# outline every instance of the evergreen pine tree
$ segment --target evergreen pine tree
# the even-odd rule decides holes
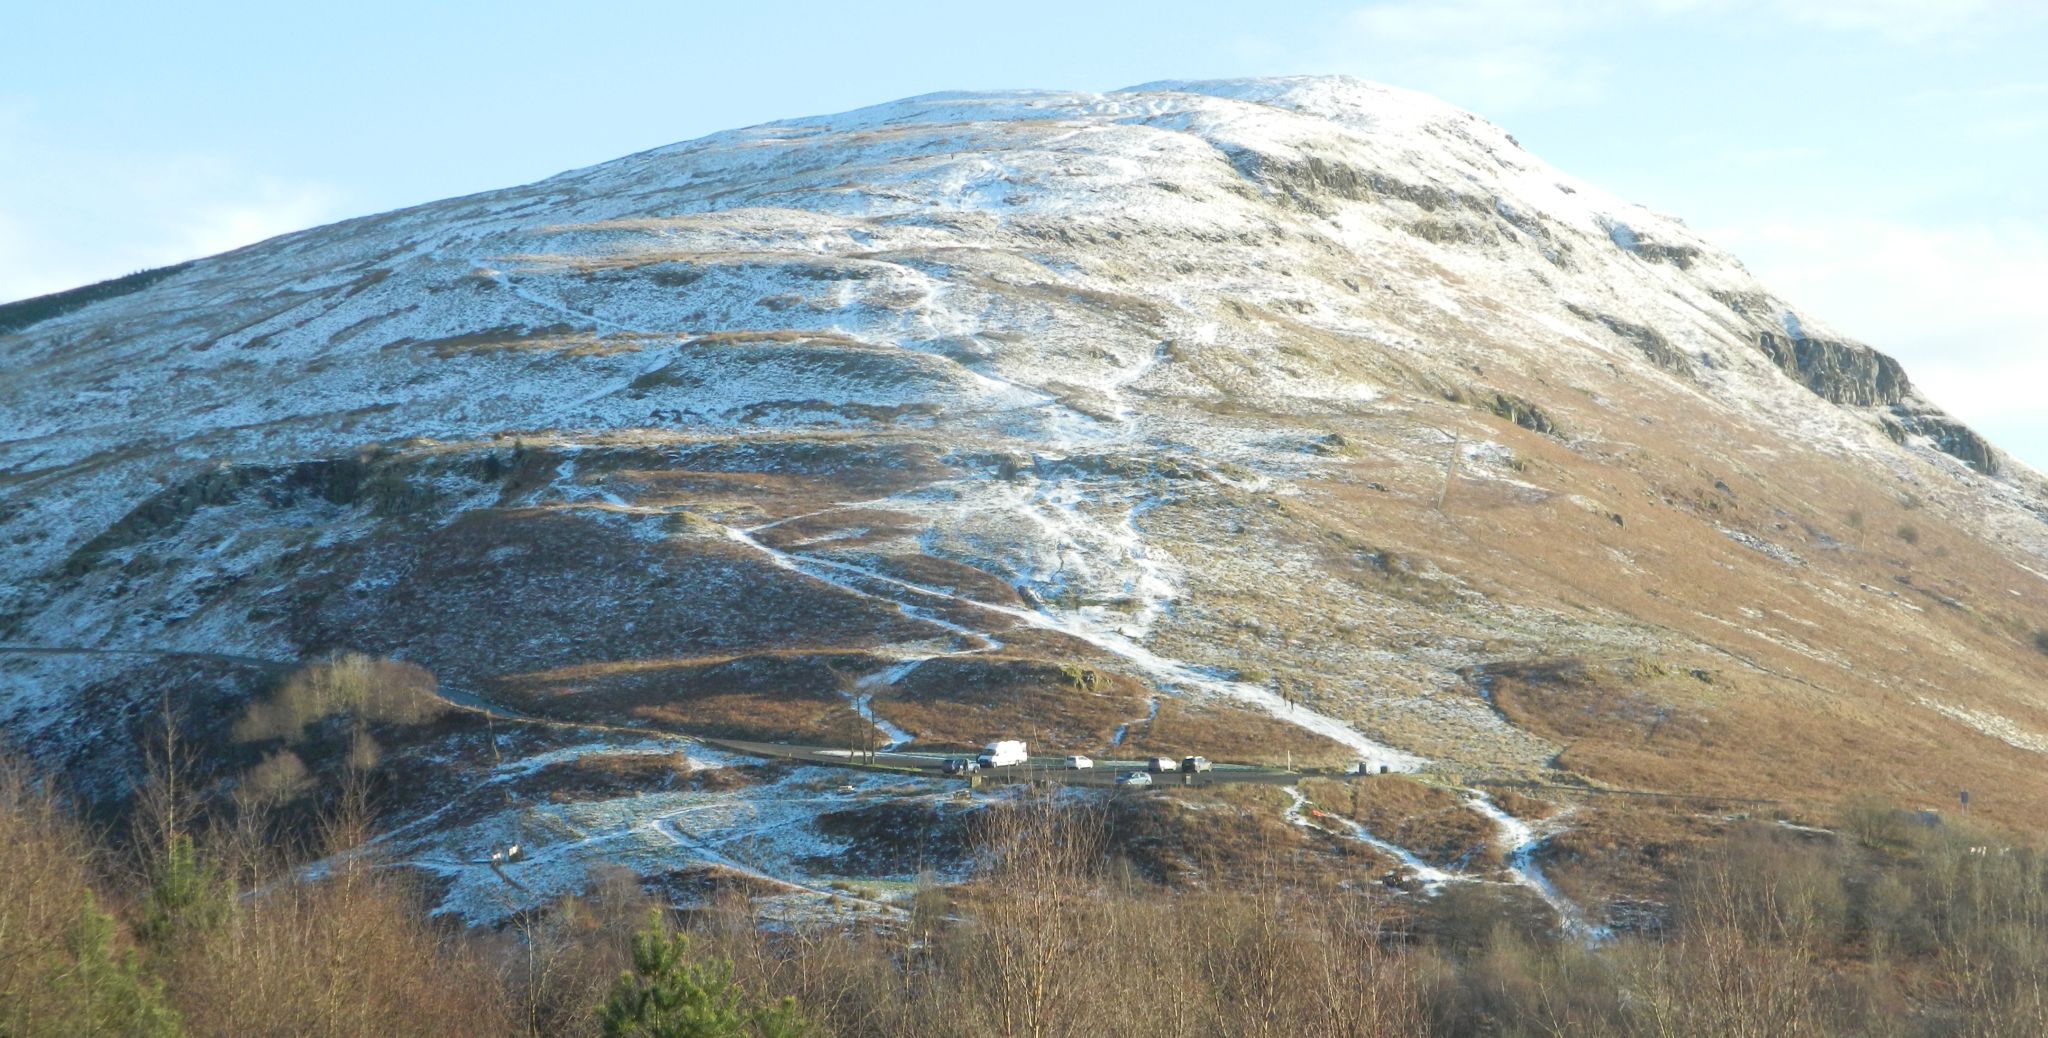
[[[172,838],[154,872],[138,936],[152,945],[160,946],[183,934],[213,930],[224,921],[232,905],[231,895],[213,863],[202,861],[191,838],[183,833]]]
[[[605,1038],[802,1038],[810,1032],[789,998],[771,1007],[753,1004],[734,981],[731,961],[717,957],[692,962],[688,954],[688,937],[665,932],[657,915],[633,939],[633,971],[622,975],[612,989],[601,1016]]]
[[[175,1038],[182,1033],[177,1016],[164,1002],[159,986],[142,976],[131,955],[119,953],[114,948],[115,919],[98,909],[96,901],[89,892],[84,895],[79,914],[65,938],[71,967],[57,978],[70,1010],[63,1021],[45,1020],[34,1023],[50,1025],[46,1033],[85,1036],[109,1035],[137,1038]]]

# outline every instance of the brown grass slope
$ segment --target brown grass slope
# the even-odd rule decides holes
[[[1462,779],[1519,777],[1812,804],[1863,792],[1936,807],[1971,789],[1974,809],[2011,823],[2048,824],[2048,652],[2043,483],[1910,394],[1898,366],[1851,343],[1786,336],[1788,306],[1674,222],[1633,238],[1507,208],[1485,188],[1496,163],[1528,159],[1464,121],[1411,142],[1459,173],[1428,184],[1399,176],[1383,140],[1295,113],[1282,120],[1304,148],[1207,139],[1110,209],[1029,204],[1070,173],[1037,124],[905,125],[748,142],[746,169],[795,149],[805,174],[750,187],[728,167],[697,181],[687,148],[609,170],[644,188],[562,201],[534,187],[503,217],[459,199],[405,217],[478,231],[494,266],[349,254],[391,228],[377,217],[196,265],[160,283],[9,338],[14,400],[52,431],[9,445],[0,529],[18,548],[0,638],[239,646],[278,658],[354,649],[421,663],[449,684],[552,716],[767,738],[828,739],[848,724],[840,662],[871,673],[908,654],[936,657],[875,701],[882,715],[941,746],[1016,734],[1041,744],[1098,749],[1159,690],[1115,655],[1015,619],[1041,594],[1115,613],[1132,605],[1123,587],[1061,588],[1042,571],[1074,546],[991,503],[1064,479],[1100,528],[1141,499],[1132,527],[1175,578],[1146,648],[1346,720]],[[1129,731],[1134,750],[1333,763],[1341,753],[1231,703],[1192,694]],[[92,769],[91,715],[128,716],[167,691],[229,715],[248,688],[181,689],[164,669],[18,674],[18,686],[92,690],[40,746]],[[917,216],[845,217],[838,200],[861,186],[821,154],[909,146],[890,187]],[[1033,170],[1001,214],[962,205],[948,170],[966,146]],[[574,405],[525,413],[519,404],[570,378],[601,390]],[[293,396],[337,380],[391,388],[345,405]],[[617,335],[594,315],[644,311],[664,327]],[[545,320],[474,315],[524,312],[536,292],[573,306]],[[799,573],[742,542],[740,530],[809,562]],[[716,391],[747,373],[780,373],[727,402]],[[695,198],[707,212],[652,212],[651,198]],[[82,398],[106,403],[85,429],[67,409]],[[1085,450],[1048,430],[1098,429]],[[417,311],[441,331],[399,335]]]

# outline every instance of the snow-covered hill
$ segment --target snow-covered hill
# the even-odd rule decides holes
[[[1426,97],[1346,78],[1148,84],[1116,93],[944,94],[717,134],[518,187],[317,228],[209,259],[0,339],[0,639],[14,645],[198,651],[287,661],[343,647],[414,659],[456,687],[538,715],[773,738],[836,732],[848,673],[871,717],[927,744],[969,744],[1012,733],[1086,752],[1146,738],[1163,751],[1364,756],[1405,767],[1751,792],[1873,787],[1932,798],[1965,766],[2011,784],[2014,814],[2048,813],[2041,779],[2048,496],[2040,479],[1920,398],[1896,363],[1780,299],[1680,221],[1619,200],[1532,157],[1498,127]],[[248,683],[223,670],[76,653],[0,659],[0,716],[14,740],[90,773],[123,753],[124,725],[169,687],[227,717]]]

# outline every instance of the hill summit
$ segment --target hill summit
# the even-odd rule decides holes
[[[8,735],[100,795],[120,795],[133,724],[169,697],[221,740],[276,665],[352,650],[428,668],[451,698],[636,747],[634,734],[844,744],[855,729],[938,750],[1015,737],[1077,753],[1205,753],[1220,760],[1377,765],[1441,775],[1804,801],[1864,791],[1942,805],[1967,786],[1994,817],[2047,822],[2048,485],[1919,394],[1900,364],[1784,301],[1684,225],[1557,171],[1487,121],[1423,96],[1347,78],[1154,83],[1110,93],[950,93],[717,134],[515,187],[317,228],[98,289],[0,308],[0,642],[0,705]],[[464,768],[507,765],[495,741],[386,746],[388,762],[421,774],[416,821],[472,786]],[[509,823],[479,807],[422,827],[476,843]],[[581,832],[633,830],[634,792]]]

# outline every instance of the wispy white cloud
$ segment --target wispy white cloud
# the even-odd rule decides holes
[[[30,106],[0,98],[0,235],[0,301],[38,295],[145,268],[216,253],[335,218],[340,210],[340,195],[323,184],[265,174],[245,160],[209,154],[128,152],[105,146],[80,147],[39,125]]]
[[[336,215],[337,193],[323,185],[254,173],[235,161],[213,156],[183,156],[160,163],[148,184],[129,196],[151,211],[160,214],[159,235],[165,247],[188,256],[208,255],[313,225]]]
[[[1740,19],[1763,26],[1780,25],[1836,32],[1882,36],[1893,42],[1918,43],[1997,29],[2040,18],[2039,4],[2032,0],[1591,0],[1583,6],[1597,7],[1610,21],[1677,16],[1706,16],[1721,20]]]
[[[1789,163],[1808,162],[1826,157],[1828,153],[1826,149],[1807,145],[1779,145],[1773,146],[1722,148],[1713,153],[1718,162],[1731,165],[1748,166],[1777,166]]]
[[[2048,427],[2041,422],[2040,386],[2048,385],[2048,270],[2048,234],[2038,227],[2018,224],[1931,227],[1889,220],[1812,219],[1719,229],[1711,235],[1737,253],[1761,280],[1818,318],[1899,358],[1925,394],[2039,467],[2048,468]]]
[[[1344,21],[1334,45],[1370,77],[1438,93],[1470,107],[1498,114],[1532,105],[1580,102],[1596,99],[1604,87],[1605,69],[1596,61],[1565,53],[1571,39],[1599,24],[1602,2],[1568,3],[1555,0],[1396,0],[1355,8]]]
[[[1978,30],[1998,20],[2026,14],[2030,5],[1999,0],[1767,0],[1757,6],[1790,23],[1843,32],[1873,33],[1898,42],[1919,43],[1945,36]]]
[[[1909,96],[1906,103],[1923,112],[1960,120],[1958,125],[1972,136],[1988,140],[2007,142],[2048,135],[2048,82],[2030,80],[1981,86],[1922,90]]]
[[[1876,37],[1889,44],[1924,44],[2003,32],[2048,18],[2048,8],[2034,0],[1563,0],[1380,0],[1352,8],[1322,43],[1324,63],[1375,79],[1431,92],[1492,115],[1597,101],[1613,90],[1611,64],[1583,44],[1592,36],[1708,24],[1746,25],[1761,31],[1776,29]],[[1279,52],[1279,48],[1251,43],[1240,49],[1248,53]]]
[[[2048,82],[2031,80],[1967,88],[1937,88],[1918,91],[1909,98],[1915,102],[1947,104],[1958,102],[2018,102],[2031,103],[2048,95]]]

